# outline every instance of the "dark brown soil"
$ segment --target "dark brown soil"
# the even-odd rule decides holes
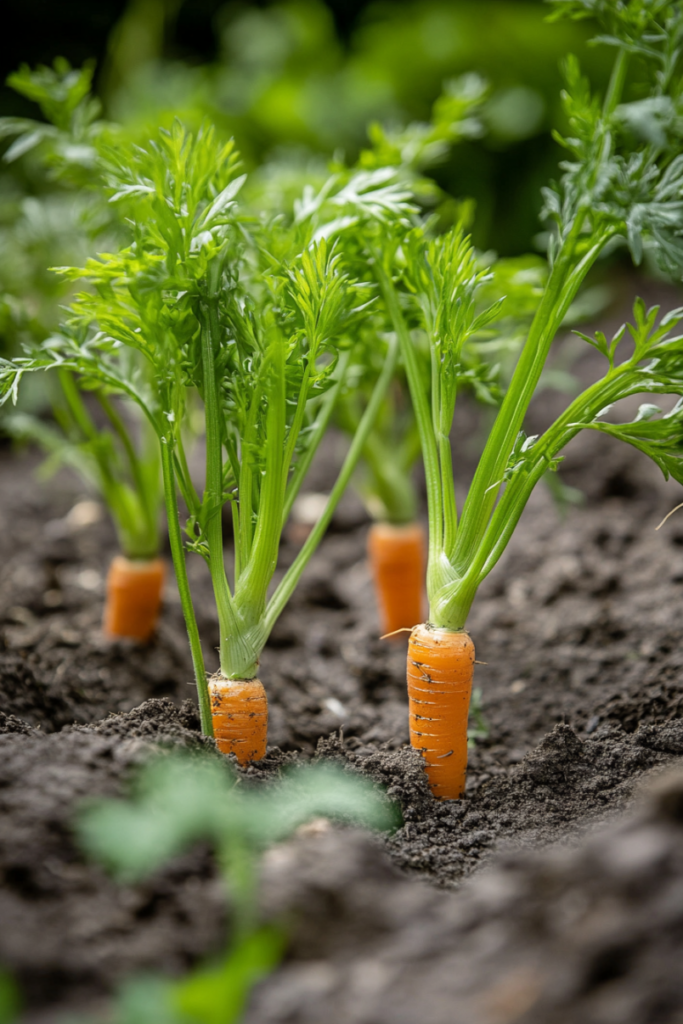
[[[376,846],[360,835],[334,834],[301,838],[266,855],[264,898],[268,910],[289,919],[292,937],[288,962],[256,990],[245,1024],[417,1024],[659,1024],[680,1022],[683,999],[681,952],[683,937],[683,772],[661,780],[634,817],[596,836],[578,849],[556,849],[546,854],[509,853],[456,894],[442,894],[397,874]]]
[[[683,512],[655,532],[660,519],[681,499],[679,485],[665,483],[644,457],[595,433],[575,441],[563,468],[565,482],[585,491],[585,503],[561,516],[544,488],[538,489],[502,562],[483,586],[470,622],[479,661],[477,677],[488,734],[472,752],[466,800],[450,805],[431,800],[418,757],[408,747],[403,643],[381,642],[364,555],[366,523],[349,498],[264,652],[261,674],[271,697],[270,755],[247,772],[258,782],[293,760],[327,755],[382,782],[402,805],[404,824],[393,837],[370,839],[334,829],[279,847],[268,855],[265,905],[270,914],[288,908],[294,934],[286,963],[256,994],[249,1024],[378,1024],[590,1021],[629,1024],[683,1020],[683,994],[673,962],[683,954],[683,825],[664,798],[652,798],[638,819],[593,839],[593,833],[621,815],[646,777],[657,776],[683,756]],[[0,962],[20,980],[32,1022],[50,1022],[61,1008],[90,1005],[133,969],[177,972],[222,946],[227,928],[224,896],[208,852],[196,849],[142,886],[118,888],[80,856],[69,831],[76,805],[87,796],[119,793],[131,770],[161,745],[205,747],[192,704],[192,675],[177,594],[169,582],[159,635],[148,648],[104,641],[99,628],[104,574],[115,545],[111,529],[70,477],[37,483],[31,454],[16,460],[5,447],[0,458]],[[213,668],[216,625],[205,567],[190,560],[207,662]],[[543,422],[557,396],[545,395],[532,413],[532,429]],[[454,888],[489,861],[497,865],[453,894],[434,890]],[[591,354],[579,364],[580,375],[595,374]],[[296,551],[285,545],[283,567]]]

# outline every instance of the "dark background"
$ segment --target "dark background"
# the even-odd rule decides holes
[[[20,102],[4,84],[7,75],[21,63],[51,63],[56,54],[65,56],[76,67],[89,58],[95,58],[101,66],[106,50],[108,36],[128,6],[126,0],[4,0],[3,9],[5,24],[10,28],[0,36],[0,79],[3,83],[0,95],[1,114],[15,113]],[[166,56],[195,62],[212,61],[217,53],[216,16],[227,7],[267,7],[267,3],[226,4],[225,0],[185,0],[177,14],[175,28],[170,39],[166,39]],[[369,5],[370,0],[326,0],[326,5],[332,13],[340,38],[348,40],[362,13]],[[394,0],[382,6],[390,9],[401,5],[401,0]]]

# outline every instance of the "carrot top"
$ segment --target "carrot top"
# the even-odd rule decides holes
[[[60,191],[69,189],[78,191],[66,204],[55,195],[26,209],[25,218],[48,224],[48,237],[41,236],[40,261],[33,269],[34,282],[20,258],[23,309],[16,323],[21,339],[32,338],[36,347],[27,360],[19,357],[6,367],[4,377],[16,386],[24,371],[54,367],[46,393],[52,407],[52,423],[23,409],[3,416],[2,425],[13,437],[34,442],[48,455],[41,472],[47,474],[64,464],[77,472],[88,488],[97,492],[110,511],[122,552],[131,559],[153,559],[159,551],[160,514],[163,495],[157,438],[131,402],[120,401],[105,382],[88,378],[53,357],[57,349],[49,341],[58,324],[59,301],[68,301],[70,284],[47,270],[47,254],[78,258],[105,239],[128,238],[130,231],[104,189],[104,150],[122,130],[102,119],[99,105],[90,94],[94,65],[88,63],[78,71],[62,58],[55,59],[54,66],[31,69],[25,65],[8,77],[8,85],[39,106],[47,121],[0,117],[0,135],[16,135],[14,143],[2,155],[7,164],[31,154],[30,158],[51,180],[58,179]],[[128,378],[145,376],[144,360],[127,353],[127,366],[119,366],[116,372]],[[26,226],[17,226],[17,235],[26,234]]]
[[[233,142],[222,141],[209,125],[194,136],[177,122],[170,131],[162,130],[145,146],[129,145],[122,139],[104,155],[108,194],[132,226],[132,243],[61,273],[89,288],[77,295],[59,334],[29,356],[8,365],[2,382],[7,395],[25,371],[53,367],[78,374],[87,385],[124,394],[138,405],[158,439],[171,547],[192,649],[205,731],[211,733],[209,698],[202,654],[185,567],[185,549],[204,557],[212,577],[220,630],[220,665],[223,678],[248,680],[256,676],[261,649],[325,529],[355,465],[395,369],[398,347],[394,339],[379,339],[383,364],[340,475],[318,524],[271,596],[269,590],[277,560],[281,531],[327,425],[340,388],[355,359],[357,329],[370,312],[372,293],[334,244],[316,235],[311,220],[284,226],[277,218],[257,217],[236,202],[245,180]],[[400,219],[407,204],[406,192],[366,175],[344,200],[364,223],[381,216]],[[189,471],[184,441],[198,400],[203,410],[206,435],[204,487],[198,491]],[[234,542],[234,570],[229,580],[223,556],[223,505],[230,509]],[[183,542],[178,515],[178,491],[188,511]]]
[[[553,341],[589,271],[607,247],[626,243],[637,264],[646,249],[667,273],[680,277],[683,261],[680,221],[683,169],[680,140],[671,122],[659,121],[656,133],[647,119],[647,109],[673,109],[681,94],[676,70],[683,37],[683,9],[673,1],[654,5],[638,0],[626,5],[596,4],[589,0],[555,0],[556,15],[596,16],[605,34],[599,40],[617,48],[611,80],[604,99],[593,94],[574,57],[565,62],[566,89],[562,96],[571,134],[559,139],[569,155],[561,182],[544,191],[544,216],[549,226],[549,269],[519,357],[468,492],[462,502],[456,502],[450,436],[457,394],[463,388],[467,344],[505,311],[505,303],[490,294],[490,279],[462,225],[432,239],[426,225],[396,233],[374,248],[374,272],[400,342],[423,451],[429,509],[429,557],[427,577],[431,624],[456,631],[464,627],[478,586],[498,561],[538,480],[559,466],[562,448],[582,429],[596,429],[627,441],[650,456],[664,472],[683,483],[683,402],[664,415],[654,404],[643,405],[631,424],[606,419],[614,402],[639,393],[683,395],[683,340],[672,332],[683,317],[683,310],[674,310],[658,320],[659,311],[635,302],[633,323],[621,328],[612,339],[582,336],[606,357],[606,375],[578,396],[541,436],[527,437],[522,428],[529,403],[537,390]],[[623,102],[629,62],[633,53],[639,54],[649,85],[649,98]],[[422,371],[419,348],[426,337],[432,366],[429,378]],[[619,344],[628,330],[633,347],[624,355]]]

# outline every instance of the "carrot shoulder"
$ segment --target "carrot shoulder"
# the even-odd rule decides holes
[[[383,633],[390,633],[405,628],[411,628],[423,619],[424,557],[425,543],[424,530],[419,523],[396,525],[386,523],[374,523],[368,534],[368,552],[379,608]]]
[[[268,706],[266,694],[262,683],[256,678],[249,680],[229,680],[217,673],[208,683],[215,740],[219,750],[224,754],[234,753],[240,764],[261,760],[266,752],[268,717]]]
[[[155,630],[158,618],[165,575],[165,566],[162,559],[142,560],[132,560],[118,554],[112,561],[107,578],[103,628],[105,633],[111,637],[126,637],[146,642]]]
[[[439,799],[457,799],[464,794],[467,762],[467,728],[475,655],[474,643],[466,632],[453,632],[423,624],[413,628],[409,642],[407,668],[411,745],[422,752],[427,764],[426,769],[433,795]]]

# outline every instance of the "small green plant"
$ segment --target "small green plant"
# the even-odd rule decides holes
[[[131,978],[122,988],[112,1018],[113,1024],[136,1024],[153,1020],[158,1024],[229,1024],[240,1020],[252,985],[276,966],[284,951],[287,934],[276,924],[260,923],[257,903],[259,855],[267,846],[284,839],[313,816],[339,818],[383,831],[398,825],[397,812],[367,781],[326,765],[290,771],[277,785],[246,788],[227,765],[210,758],[173,754],[159,757],[140,771],[130,801],[102,801],[86,809],[77,820],[77,832],[84,850],[123,883],[136,883],[164,865],[167,861],[200,840],[211,843],[224,876],[230,907],[230,939],[225,953],[176,982],[156,977]]]

